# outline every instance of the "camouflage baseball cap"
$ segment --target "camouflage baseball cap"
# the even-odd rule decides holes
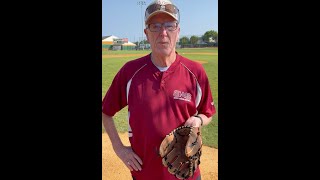
[[[179,22],[180,20],[180,16],[179,9],[169,0],[156,0],[151,3],[150,3],[146,9],[145,14],[145,23],[146,25],[150,18],[158,14],[163,13],[164,13],[169,15]]]

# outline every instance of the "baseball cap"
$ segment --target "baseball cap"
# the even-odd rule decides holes
[[[169,0],[156,0],[151,3],[150,3],[146,9],[145,14],[145,24],[147,24],[148,20],[152,17],[158,14],[163,13],[170,15],[172,17],[179,22],[180,20],[180,16],[179,9]]]

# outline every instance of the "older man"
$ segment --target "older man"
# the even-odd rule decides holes
[[[119,70],[114,79],[102,102],[102,110],[103,124],[110,138],[115,152],[131,172],[133,179],[140,180],[148,180],[152,179],[161,180],[175,180],[177,178],[168,172],[167,168],[162,165],[162,160],[159,154],[159,147],[164,137],[175,128],[184,125],[188,125],[196,127],[207,125],[211,120],[216,111],[214,105],[212,96],[207,76],[202,65],[179,55],[175,50],[176,42],[178,41],[180,29],[179,24],[180,18],[179,10],[170,0],[155,0],[147,8],[145,12],[145,23],[146,27],[144,31],[148,41],[150,43],[152,52],[145,56],[128,62]],[[128,106],[128,134],[131,147],[124,146],[120,139],[114,124],[112,117],[125,106]],[[199,167],[189,179],[196,180],[201,179]]]

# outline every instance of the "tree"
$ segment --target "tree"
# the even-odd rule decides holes
[[[197,36],[192,36],[191,35],[190,42],[193,46],[194,47],[197,43],[199,39]]]
[[[142,40],[144,41],[140,41],[139,44],[148,44],[148,41],[146,40]]]
[[[180,39],[180,44],[183,48],[183,46],[189,44],[189,38],[185,36],[181,38]]]
[[[214,31],[215,30],[211,30],[206,32],[205,33],[202,37],[203,41],[209,43],[213,43],[208,40],[210,39],[215,40],[215,42],[218,42],[218,32]]]

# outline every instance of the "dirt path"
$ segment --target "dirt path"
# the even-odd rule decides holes
[[[130,172],[127,168],[122,162],[116,155],[113,150],[111,143],[107,134],[103,132],[102,137],[103,142],[102,145],[102,180],[131,180]],[[218,180],[218,149],[207,147],[208,146],[203,146],[201,161],[200,167],[202,176],[202,180]],[[119,134],[122,141],[125,145],[129,145],[129,140],[126,133],[122,133],[124,134]]]

